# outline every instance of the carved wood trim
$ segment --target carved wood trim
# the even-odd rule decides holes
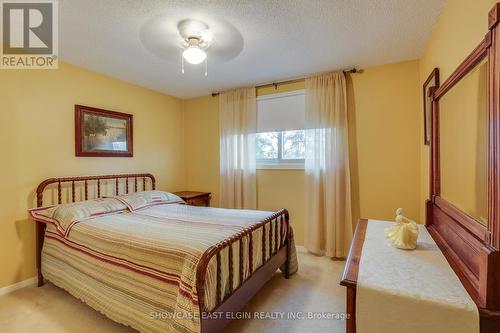
[[[430,194],[429,198],[433,201],[435,196],[440,195],[440,161],[439,157],[440,153],[439,125],[439,105],[435,96],[438,87],[430,87],[431,101],[431,132],[430,155],[431,155],[430,162]]]
[[[500,3],[497,3],[490,11],[488,17],[488,26],[489,30],[493,30],[496,26],[500,20]]]
[[[487,228],[481,224],[474,218],[470,216],[453,205],[441,197],[437,196],[435,198],[435,205],[448,215],[462,227],[485,244],[489,241],[489,232]]]
[[[492,46],[489,51],[490,68],[489,77],[490,91],[495,92],[489,94],[489,100],[490,106],[489,111],[489,177],[488,181],[489,187],[489,213],[488,217],[489,225],[489,229],[491,232],[491,244],[495,249],[500,250],[500,100],[500,52],[495,52],[496,49],[500,47],[500,34],[496,28],[492,33]],[[493,9],[496,13],[498,23],[498,16],[500,12],[500,3]]]
[[[448,225],[438,226],[439,222],[435,223],[427,228],[429,232],[452,268],[457,275],[471,297],[478,306],[484,306],[485,301],[481,299],[479,292],[478,292],[480,283],[478,278],[480,264],[478,260],[472,263],[461,259],[460,254],[456,253],[450,244],[445,240],[453,237],[451,236],[447,237],[442,235],[446,233],[451,234],[457,239],[463,242],[467,242],[463,238],[459,238],[463,235],[453,233],[453,226]],[[479,259],[479,249],[475,249],[469,242],[467,249],[469,250],[470,256]],[[435,220],[439,221],[439,217],[435,216]],[[470,268],[475,267],[474,271]]]

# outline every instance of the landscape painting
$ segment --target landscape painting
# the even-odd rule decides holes
[[[76,105],[75,110],[76,156],[99,157],[132,157],[132,115],[106,110]]]

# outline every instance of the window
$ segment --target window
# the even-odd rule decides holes
[[[303,90],[287,93],[277,94],[262,96],[257,99],[257,104],[258,132],[256,136],[256,154],[257,168],[304,168],[304,162],[305,152],[304,107],[305,103]]]
[[[256,136],[256,154],[257,164],[261,167],[284,166],[292,167],[294,166],[299,167],[303,166],[305,154],[305,130],[295,130],[293,131],[270,132],[264,133],[258,133]]]

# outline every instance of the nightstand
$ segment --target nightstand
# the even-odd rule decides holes
[[[172,193],[182,198],[188,205],[197,206],[210,206],[210,202],[211,194],[210,192],[205,192],[185,191],[181,191]]]

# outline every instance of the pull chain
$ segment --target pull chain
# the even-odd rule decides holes
[[[185,72],[185,61],[183,56],[181,54],[181,71],[183,75]],[[208,76],[208,61],[209,60],[205,59],[205,70],[204,75],[207,76]]]

